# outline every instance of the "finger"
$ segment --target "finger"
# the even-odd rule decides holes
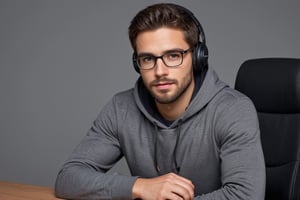
[[[192,181],[184,177],[180,176],[176,174],[174,175],[178,178],[177,179],[184,183],[187,183],[185,184],[192,186],[190,187],[194,187],[193,183],[191,182]]]
[[[182,187],[182,185],[174,185],[172,188],[172,192],[178,195],[184,199],[184,200],[188,200],[193,199],[194,195],[194,190],[191,188]]]
[[[171,192],[166,194],[164,199],[171,200],[185,200],[183,197],[175,193]]]
[[[179,194],[185,194],[186,191],[188,193],[190,198],[193,198],[194,196],[194,186],[190,180],[178,175],[174,174],[170,174],[171,179],[172,177],[172,182],[173,184],[179,186],[175,188],[178,188],[176,189],[183,188],[185,189],[185,192]]]

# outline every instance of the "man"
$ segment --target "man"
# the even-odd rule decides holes
[[[248,98],[234,90],[218,79],[216,74],[207,62],[208,51],[206,46],[204,33],[200,24],[190,11],[180,6],[173,4],[157,4],[148,7],[138,13],[132,21],[129,30],[129,37],[134,51],[133,56],[134,69],[141,75],[133,89],[116,94],[101,111],[88,133],[64,165],[58,175],[56,185],[56,194],[60,197],[74,199],[164,199],[239,200],[243,199],[260,200],[264,199],[265,181],[265,171],[256,112],[254,106]],[[125,156],[132,176],[105,173],[123,156]]]

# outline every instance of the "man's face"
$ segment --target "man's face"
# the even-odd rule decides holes
[[[194,86],[193,83],[192,54],[190,50],[187,53],[183,54],[183,60],[182,64],[176,67],[167,67],[161,59],[157,59],[156,64],[152,69],[141,69],[140,72],[145,85],[155,99],[157,103],[164,104],[168,104],[172,103],[176,101],[183,96],[187,95],[187,90],[190,96]],[[147,54],[157,56],[163,55],[167,52],[174,50],[181,50],[183,51],[189,49],[190,47],[186,41],[184,40],[184,36],[182,31],[176,29],[166,28],[160,28],[153,31],[148,31],[140,33],[137,38],[136,43],[137,52],[137,56]]]

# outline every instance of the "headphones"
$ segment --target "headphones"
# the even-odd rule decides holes
[[[193,69],[195,73],[200,73],[202,67],[207,67],[208,63],[208,49],[206,45],[206,41],[204,31],[199,21],[198,20],[191,11],[184,7],[174,4],[170,4],[168,5],[173,5],[182,10],[187,14],[188,14],[191,19],[197,27],[198,28],[199,40],[194,48],[193,53],[193,58],[192,56],[193,62]],[[134,52],[132,58],[133,65],[136,72],[139,73],[140,73],[140,69],[138,65],[137,56],[136,52]]]

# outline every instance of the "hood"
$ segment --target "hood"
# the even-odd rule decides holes
[[[221,81],[218,77],[215,71],[209,66],[204,79],[200,88],[193,98],[185,112],[176,120],[171,124],[169,128],[173,128],[177,126],[179,122],[183,122],[191,117],[197,113],[208,104],[215,95],[224,88],[229,86]],[[145,116],[149,120],[158,127],[163,128],[167,128],[166,126],[154,117],[155,110],[151,107],[155,105],[154,101],[151,95],[145,87],[143,81],[140,77],[137,81],[134,88],[134,98],[139,109]]]
[[[170,172],[180,173],[180,166],[178,161],[176,157],[177,153],[177,149],[178,143],[181,133],[181,127],[184,122],[198,113],[202,109],[212,100],[214,96],[220,92],[223,88],[228,87],[224,82],[220,81],[216,73],[212,68],[208,68],[206,73],[206,75],[204,71],[203,74],[198,74],[199,77],[195,77],[195,82],[196,84],[192,99],[188,107],[185,111],[179,118],[174,121],[170,123],[162,123],[166,120],[159,120],[158,113],[156,109],[155,103],[151,95],[145,87],[141,78],[138,79],[135,85],[134,92],[134,98],[138,108],[144,115],[154,126],[153,134],[154,138],[154,150],[153,154],[154,164],[156,168],[158,175],[161,175]],[[205,75],[204,80],[200,77],[203,76]]]

